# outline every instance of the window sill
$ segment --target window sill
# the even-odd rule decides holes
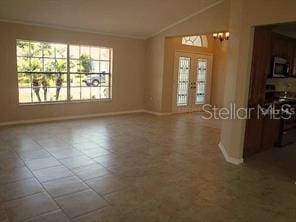
[[[85,100],[68,101],[52,102],[48,102],[32,103],[18,103],[19,106],[31,106],[48,105],[60,105],[71,104],[88,103],[94,103],[107,102],[111,102],[112,100],[112,98],[108,99]]]

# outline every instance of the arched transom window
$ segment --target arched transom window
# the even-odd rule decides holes
[[[187,45],[201,47],[208,47],[208,45],[207,36],[205,35],[199,35],[197,36],[186,36],[182,38],[182,43],[183,45]]]

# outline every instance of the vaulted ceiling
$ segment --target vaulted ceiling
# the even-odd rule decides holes
[[[95,32],[124,36],[129,36],[139,38],[146,38],[159,32],[169,26],[193,14],[209,7],[220,0],[0,0],[0,21],[7,21],[49,26]]]

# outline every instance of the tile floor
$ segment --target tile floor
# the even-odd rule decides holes
[[[296,208],[295,161],[296,157],[294,146],[288,147],[286,151],[274,150],[251,159],[241,166],[234,166],[225,162],[217,146],[220,134],[219,121],[205,121],[197,114],[187,114],[158,117],[146,114],[128,115],[91,119],[0,128],[0,221],[62,222],[66,221],[81,222],[134,222],[181,222],[256,221],[277,221],[294,222],[296,217]],[[289,155],[289,173],[285,174],[285,155]]]

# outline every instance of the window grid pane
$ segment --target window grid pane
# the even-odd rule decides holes
[[[18,75],[19,103],[34,103],[68,101],[111,99],[111,84],[112,80],[111,75],[112,53],[112,49],[99,47],[71,45],[29,41],[17,40],[17,67]]]
[[[96,47],[78,46],[70,45],[70,54],[73,57],[70,57],[70,61],[71,89],[71,100],[89,100],[106,99],[110,99],[111,97],[110,91],[111,87],[111,50],[107,48]]]

